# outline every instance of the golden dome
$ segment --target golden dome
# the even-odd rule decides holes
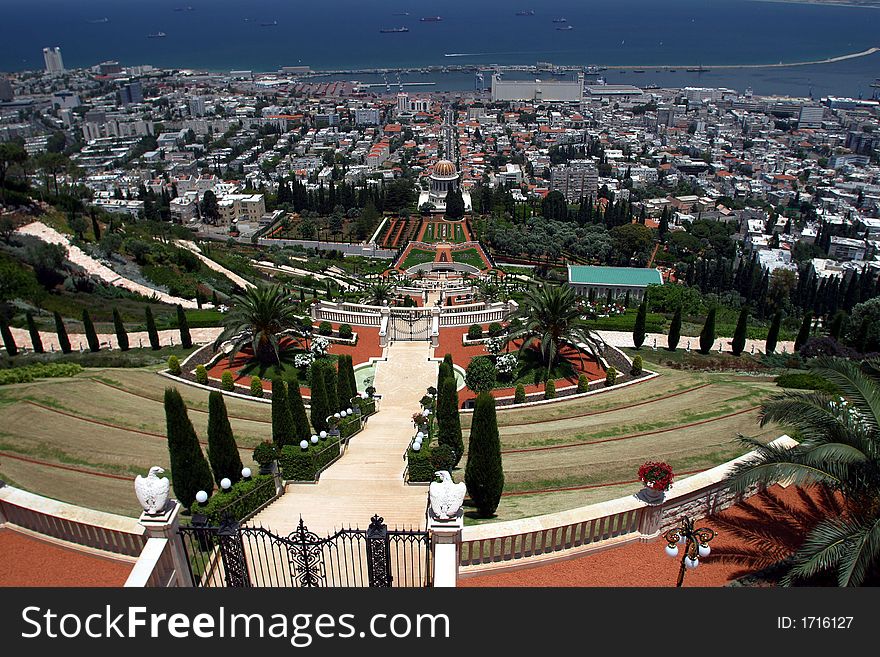
[[[434,166],[433,173],[439,176],[448,177],[457,175],[456,167],[450,160],[439,160]]]

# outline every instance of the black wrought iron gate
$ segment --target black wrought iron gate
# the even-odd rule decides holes
[[[368,529],[342,529],[323,539],[310,532],[301,519],[296,530],[286,537],[277,535],[262,527],[241,526],[229,518],[216,527],[186,526],[179,530],[188,559],[193,587],[252,587],[287,586],[308,588],[317,587],[424,587],[433,584],[428,531],[388,529],[381,517],[374,515]]]
[[[391,317],[392,339],[399,341],[409,341],[430,340],[431,336],[431,325],[432,319],[430,314],[420,311],[413,310],[409,311],[392,311]]]

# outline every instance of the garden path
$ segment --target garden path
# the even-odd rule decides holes
[[[405,464],[403,456],[413,433],[412,414],[420,409],[419,400],[436,380],[437,363],[427,360],[433,356],[432,349],[423,342],[395,342],[385,350],[385,359],[377,363],[374,384],[381,396],[380,411],[368,420],[366,428],[353,438],[344,456],[322,473],[318,484],[289,484],[283,496],[252,519],[251,524],[261,525],[280,535],[286,535],[295,530],[301,516],[309,529],[320,536],[326,535],[341,527],[356,526],[365,529],[374,513],[382,516],[389,527],[424,527],[427,498],[427,487],[405,485],[402,476]]]

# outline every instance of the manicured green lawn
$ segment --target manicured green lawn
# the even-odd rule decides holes
[[[404,269],[408,269],[416,265],[432,262],[435,257],[435,252],[422,249],[412,249],[404,260],[401,266]]]
[[[453,261],[475,267],[481,270],[486,268],[486,264],[478,251],[474,248],[472,248],[459,251],[454,251],[452,254]]]

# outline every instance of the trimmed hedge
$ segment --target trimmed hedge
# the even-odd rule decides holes
[[[345,339],[351,339],[353,336],[353,330],[350,324],[341,324],[339,328],[339,337]]]
[[[468,339],[473,340],[482,338],[483,334],[483,330],[481,325],[477,324],[473,324],[468,328],[467,335]]]
[[[18,383],[26,383],[41,378],[48,378],[71,377],[83,371],[83,369],[80,365],[72,363],[35,363],[35,364],[7,369],[0,369],[0,385],[6,385]]]
[[[588,377],[584,374],[580,374],[578,378],[577,393],[583,393],[589,391],[589,382]]]
[[[410,445],[407,451],[407,457],[408,465],[407,472],[409,482],[433,482],[435,469],[431,459],[432,449],[426,440],[419,451],[414,451]]]
[[[221,377],[221,388],[226,391],[230,392],[235,390],[234,378],[232,372],[229,370],[225,370]]]
[[[815,390],[825,392],[832,394],[839,394],[837,388],[830,382],[814,374],[805,372],[803,373],[790,373],[777,376],[775,380],[777,386],[790,389]]]
[[[607,369],[606,373],[605,386],[612,386],[615,384],[618,374],[617,369],[611,366]]]
[[[170,355],[167,362],[167,367],[170,373],[174,375],[180,375],[182,371],[181,366],[179,359],[176,355]]]
[[[315,445],[310,444],[307,450],[302,450],[299,445],[286,445],[281,449],[278,460],[282,476],[285,480],[306,481],[314,481],[321,470],[339,455],[339,438],[331,436]]]
[[[515,387],[514,402],[515,404],[526,403],[526,395],[524,385],[521,383]]]
[[[556,396],[555,380],[551,379],[546,382],[545,386],[544,399],[554,399]]]
[[[207,516],[209,525],[218,525],[227,512],[236,520],[240,520],[252,513],[275,496],[275,488],[272,475],[254,475],[248,480],[241,480],[236,483],[227,491],[218,491],[203,504],[195,503],[191,506],[192,513],[200,513]],[[258,491],[250,495],[254,491]]]
[[[328,336],[332,334],[332,324],[328,321],[323,321],[319,324],[318,331],[319,335]]]
[[[261,379],[255,375],[251,380],[250,387],[250,394],[255,397],[263,397],[264,393],[263,385]]]
[[[340,432],[340,438],[344,440],[354,435],[360,431],[361,427],[361,422],[357,416],[351,416],[340,420],[340,422],[337,426],[337,428]]]
[[[195,367],[195,379],[197,383],[204,385],[208,385],[208,373],[204,365],[200,364]]]

